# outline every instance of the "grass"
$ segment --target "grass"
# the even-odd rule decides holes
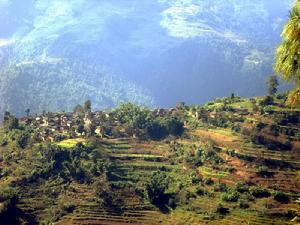
[[[67,139],[57,143],[57,145],[63,148],[73,148],[77,145],[76,144],[80,143],[80,142],[84,144],[87,141],[83,138],[77,138],[75,139]]]
[[[204,175],[210,177],[224,178],[225,177],[229,175],[229,173],[228,172],[218,171],[214,171],[213,169],[206,167],[200,167],[198,168],[199,172],[200,172]]]

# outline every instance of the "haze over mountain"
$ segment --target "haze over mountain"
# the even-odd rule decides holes
[[[151,106],[170,106],[179,101],[190,103],[201,103],[219,96],[228,95],[233,92],[243,96],[261,95],[265,93],[265,79],[272,71],[274,51],[280,39],[280,33],[288,15],[292,0],[209,0],[91,0],[28,0],[24,1],[14,0],[0,0],[0,111],[9,110],[21,116],[28,107],[33,112],[64,110],[70,110],[77,104],[88,98],[92,100],[96,109],[109,108],[125,101],[130,101]]]

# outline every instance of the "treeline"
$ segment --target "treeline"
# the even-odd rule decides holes
[[[165,138],[170,135],[177,136],[181,135],[184,131],[184,123],[180,118],[169,113],[163,116],[155,116],[152,111],[146,108],[141,107],[131,103],[126,103],[128,104],[123,104],[114,110],[116,117],[128,130],[128,132],[138,136],[142,138],[149,138],[158,140]]]

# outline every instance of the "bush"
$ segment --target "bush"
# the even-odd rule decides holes
[[[196,189],[196,193],[198,196],[202,196],[205,195],[206,191],[202,188],[198,187]]]
[[[29,133],[23,131],[21,132],[15,137],[17,146],[20,148],[25,149],[27,146],[29,142],[30,137]]]
[[[274,98],[271,96],[265,96],[259,103],[260,106],[265,106],[272,105],[274,102]]]
[[[214,183],[214,181],[210,178],[205,178],[204,181],[205,184],[208,185],[213,185]]]
[[[58,134],[59,135],[55,135],[54,140],[55,142],[59,142],[64,140],[68,138],[67,137],[66,135]]]
[[[264,166],[260,166],[257,171],[257,174],[260,176],[265,177],[269,177],[273,176],[273,173],[269,171],[268,167]]]
[[[271,194],[270,193],[267,189],[260,187],[254,186],[256,187],[252,187],[250,188],[250,192],[254,197],[258,198],[261,198],[270,197]]]
[[[7,145],[8,143],[8,141],[6,137],[0,137],[0,146],[2,146],[2,147]]]
[[[236,185],[235,190],[240,193],[244,193],[249,191],[249,187],[248,184],[242,182],[238,182]]]
[[[249,208],[249,204],[244,200],[240,200],[239,203],[238,202],[240,208],[243,209]]]
[[[148,181],[146,185],[146,190],[150,201],[155,205],[159,206],[163,206],[169,201],[167,193],[166,195],[166,190],[168,189],[170,181],[170,179],[167,175],[167,173],[161,171],[157,171],[155,172],[154,172]]]
[[[201,181],[201,179],[198,174],[194,171],[190,174],[190,175],[191,182],[194,184],[199,184]]]
[[[15,190],[9,187],[5,187],[0,189],[0,202],[2,205],[2,207],[0,207],[0,218],[6,213],[10,210],[13,210],[16,206],[16,204],[18,199]]]
[[[286,194],[280,191],[277,191],[274,195],[274,199],[279,202],[284,203],[288,203],[289,201],[289,196]]]
[[[228,191],[228,188],[226,184],[222,183],[221,183],[216,187],[214,189],[215,191],[224,192]]]
[[[61,202],[59,206],[61,208],[59,209],[66,213],[72,213],[74,211],[75,207],[76,207],[74,203],[70,202]]]
[[[239,196],[240,197],[238,192],[234,191],[230,191],[229,193],[226,193],[222,195],[222,200],[228,202],[237,202],[239,200]]]
[[[218,204],[216,212],[222,215],[225,215],[229,213],[229,208],[224,207],[222,204]]]

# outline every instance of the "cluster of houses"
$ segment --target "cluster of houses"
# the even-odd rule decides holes
[[[117,118],[114,112],[108,112],[98,111],[96,112],[87,112],[82,115],[77,114],[72,112],[68,113],[45,113],[41,115],[32,116],[28,116],[20,119],[21,123],[27,126],[32,127],[37,130],[37,134],[38,138],[42,141],[55,141],[58,136],[64,136],[70,138],[74,138],[79,137],[85,135],[88,130],[93,126],[93,133],[98,137],[102,138],[105,136],[110,136],[107,132],[107,128],[111,128],[108,130],[118,130],[118,133],[125,133],[127,132],[124,128],[121,123]],[[168,114],[174,114],[176,111],[176,109],[156,109],[152,111],[154,116],[164,116]],[[80,125],[83,129],[79,129]]]
[[[57,137],[62,136],[70,138],[74,138],[85,135],[90,128],[93,127],[93,134],[101,138],[111,135],[106,130],[112,130],[117,131],[117,133],[126,135],[128,132],[117,118],[114,111],[108,112],[101,111],[91,112],[90,111],[83,114],[75,113],[77,112],[61,113],[45,113],[41,115],[33,116],[28,116],[20,119],[20,122],[37,130],[37,135],[40,140],[45,141],[54,141]],[[190,107],[187,111],[187,116],[199,120],[206,118],[214,118],[218,116],[218,112],[206,110],[200,107]],[[182,110],[175,108],[169,109],[156,109],[152,111],[153,115],[157,117],[162,117],[168,115],[182,116]],[[235,109],[234,115],[245,115],[250,113],[245,109]]]

